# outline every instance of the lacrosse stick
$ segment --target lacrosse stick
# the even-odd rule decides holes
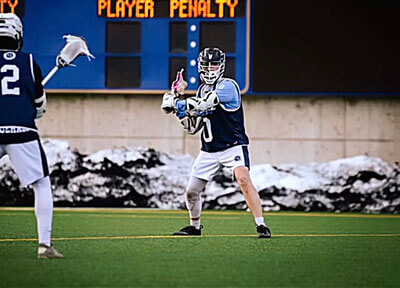
[[[181,70],[177,72],[176,80],[172,83],[171,90],[175,95],[183,97],[181,96],[183,96],[188,85],[188,84],[183,78],[183,74],[184,68],[181,69]]]
[[[92,60],[89,58],[95,58],[90,52],[86,41],[82,36],[65,35],[62,37],[66,39],[66,44],[60,52],[56,59],[56,65],[47,75],[42,81],[42,85],[45,86],[48,81],[52,78],[57,71],[61,68],[69,66],[76,66],[72,63],[77,58],[82,55],[86,55],[89,61]]]
[[[181,69],[181,70],[177,72],[176,80],[174,81],[173,82],[171,86],[171,90],[165,93],[164,93],[162,102],[161,109],[167,114],[174,112],[175,114],[176,106],[176,100],[184,100],[184,96],[185,90],[188,85],[186,81],[184,80],[183,79],[183,74],[184,68]]]

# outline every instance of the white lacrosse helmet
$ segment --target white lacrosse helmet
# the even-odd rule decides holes
[[[15,49],[19,51],[22,47],[23,43],[23,27],[22,23],[20,19],[16,14],[12,13],[0,13],[0,37],[5,37],[13,39],[15,41],[16,45]],[[1,47],[0,43],[0,48],[4,48],[6,47]]]
[[[202,50],[198,58],[198,70],[201,80],[208,85],[212,85],[223,76],[225,69],[225,53],[217,48],[206,48]]]

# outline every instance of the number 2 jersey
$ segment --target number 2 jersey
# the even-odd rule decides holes
[[[28,142],[39,138],[35,123],[36,111],[35,100],[44,94],[43,87],[41,84],[42,78],[42,74],[40,68],[33,58],[32,54],[28,54],[23,52],[5,51],[0,51],[0,78],[1,82],[0,89],[0,144],[11,144]]]
[[[202,140],[202,145],[201,150],[208,152],[216,152],[224,150],[237,145],[246,145],[250,143],[245,132],[243,108],[242,107],[240,91],[238,85],[234,80],[227,78],[221,78],[217,83],[211,86],[203,84],[198,88],[196,96],[201,98],[206,92],[215,91],[218,96],[220,102],[213,111],[204,117],[204,123],[201,140]]]

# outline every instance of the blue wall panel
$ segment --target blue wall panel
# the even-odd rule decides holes
[[[174,21],[186,21],[188,25],[188,51],[179,56],[187,57],[187,65],[186,69],[188,78],[192,76],[198,78],[197,71],[197,66],[190,66],[190,60],[197,58],[199,52],[200,26],[200,21],[216,21],[216,19],[193,18],[189,19],[169,18],[155,18],[141,19],[137,18],[111,19],[97,16],[97,1],[93,0],[80,1],[76,0],[63,1],[43,0],[39,1],[26,1],[26,12],[23,18],[24,26],[24,51],[28,51],[34,54],[36,60],[40,65],[45,76],[55,64],[55,58],[66,42],[61,36],[70,34],[84,36],[89,44],[90,50],[97,58],[90,62],[84,57],[79,57],[75,63],[78,67],[69,67],[61,69],[51,80],[45,88],[52,89],[71,89],[75,90],[90,89],[103,89],[107,92],[105,80],[106,76],[105,56],[116,55],[106,52],[106,22],[111,21],[141,21],[142,48],[140,54],[133,54],[141,57],[142,73],[141,87],[136,89],[126,88],[130,90],[164,90],[169,88],[169,57],[177,55],[169,53],[169,22]],[[246,28],[247,22],[245,17],[224,18],[220,21],[236,21],[236,53],[228,55],[236,58],[236,78],[242,90],[246,85],[246,54],[249,45],[246,40]],[[193,84],[189,83],[189,89],[197,89],[199,82]],[[193,49],[189,45],[191,41],[197,41],[197,46]],[[193,32],[189,29],[192,24],[197,25],[197,30]]]

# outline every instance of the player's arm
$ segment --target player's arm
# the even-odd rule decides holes
[[[226,80],[219,84],[218,83],[216,90],[208,92],[201,98],[197,97],[190,97],[184,100],[178,100],[175,102],[175,106],[174,110],[178,117],[183,117],[187,115],[204,115],[212,113],[215,107],[220,104],[222,108],[228,111],[233,111],[237,110],[240,106],[241,102],[240,95],[240,91],[237,84],[232,80]]]
[[[203,116],[210,113],[214,108],[218,105],[219,101],[218,95],[214,91],[206,93],[204,97],[200,98],[195,96],[187,98],[183,100],[179,100],[179,98],[172,95],[168,92],[164,94],[162,108],[165,113],[175,113],[184,129],[186,133],[193,135],[200,131],[203,126]]]
[[[190,97],[184,100],[176,100],[174,108],[176,115],[181,118],[187,115],[204,115],[211,114],[214,109],[217,105],[221,105],[222,108],[227,111],[236,111],[240,106],[241,102],[240,91],[238,86],[236,82],[229,79],[227,79],[217,84],[215,91],[211,91],[206,93],[203,97]]]
[[[35,97],[34,101],[36,109],[36,117],[34,118],[38,119],[42,117],[46,111],[46,106],[47,102],[46,100],[46,96],[42,83],[43,78],[41,70],[38,64],[34,61],[33,62],[33,68],[35,83]]]
[[[203,123],[203,119],[200,115],[196,115],[193,113],[188,113],[188,101],[190,104],[193,100],[189,98],[194,98],[196,97],[191,97],[184,100],[179,100],[179,97],[171,92],[166,92],[163,97],[162,109],[166,114],[173,113],[179,118],[180,123],[183,127],[185,132],[189,134],[193,135],[200,131],[202,127]]]
[[[217,85],[216,90],[215,90],[219,98],[220,104],[220,105],[224,110],[229,111],[235,111],[240,108],[241,103],[240,90],[237,83],[233,80],[229,79],[224,79],[222,82]]]
[[[192,116],[203,115],[208,112],[209,112],[219,104],[219,97],[215,91],[211,91],[206,93],[204,97],[197,97],[195,96],[189,97],[183,100],[179,100],[178,98],[174,98],[170,97],[167,101],[163,102],[164,106],[163,110],[167,113],[171,112],[175,113],[177,117],[181,118],[190,115]],[[164,109],[167,108],[169,112]]]

